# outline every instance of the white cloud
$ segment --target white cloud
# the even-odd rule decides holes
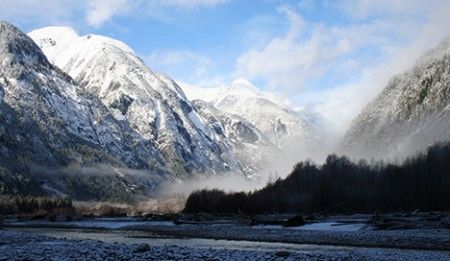
[[[285,15],[290,22],[290,28],[283,37],[277,37],[271,40],[267,45],[262,48],[249,50],[239,57],[237,63],[237,75],[247,77],[251,79],[261,79],[267,82],[270,86],[281,87],[298,90],[304,87],[307,81],[320,77],[329,69],[339,65],[341,57],[354,51],[370,39],[374,43],[379,40],[372,38],[370,34],[377,30],[378,25],[372,24],[357,26],[352,26],[349,28],[327,27],[321,24],[309,24],[305,22],[299,14],[286,7],[280,9]],[[304,35],[309,35],[305,40]]]
[[[323,128],[328,130],[328,135],[333,134],[336,139],[346,131],[351,121],[361,110],[386,84],[393,75],[408,69],[421,54],[433,47],[446,36],[450,34],[450,17],[448,13],[450,2],[434,0],[429,1],[378,1],[364,0],[360,1],[331,2],[346,13],[352,22],[342,24],[338,26],[332,24],[311,22],[302,17],[298,11],[284,7],[282,11],[291,24],[290,29],[281,37],[275,37],[262,47],[252,48],[243,53],[236,62],[236,75],[254,80],[260,80],[281,91],[287,92],[290,96],[297,95],[297,99],[304,110],[322,119]],[[332,82],[318,89],[307,88],[316,80],[325,79],[331,75],[338,75],[343,81],[331,87]]]
[[[90,0],[86,12],[86,20],[90,26],[98,27],[102,25],[111,19],[115,16],[121,14],[125,14],[131,10],[131,1],[127,0]]]

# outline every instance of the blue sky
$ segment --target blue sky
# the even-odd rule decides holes
[[[450,0],[350,0],[332,1],[294,0],[288,1],[268,0],[59,0],[0,0],[0,18],[11,22],[26,32],[49,25],[69,25],[81,34],[93,33],[105,35],[121,40],[133,48],[136,52],[153,70],[165,73],[176,80],[202,86],[211,86],[228,83],[237,78],[247,78],[260,89],[278,93],[287,97],[297,106],[311,114],[315,114],[332,123],[333,128],[343,130],[366,103],[380,91],[392,75],[409,68],[424,51],[433,47],[450,33]]]

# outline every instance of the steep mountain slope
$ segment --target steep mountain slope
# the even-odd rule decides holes
[[[234,82],[219,94],[218,98],[215,99],[214,106],[219,109],[232,114],[238,115],[246,119],[254,125],[275,144],[281,147],[285,146],[284,141],[290,137],[295,136],[300,143],[315,142],[312,128],[307,121],[296,113],[278,104],[257,92],[257,88],[247,81],[243,80],[239,80]]]
[[[356,157],[377,158],[386,158],[401,157],[412,154],[436,142],[450,140],[450,39],[446,39],[438,46],[420,58],[412,69],[393,78],[379,96],[367,106],[359,116],[355,119],[340,145],[340,152]]]
[[[228,141],[222,143],[222,150],[228,150],[233,151],[233,154],[240,163],[246,173],[257,174],[261,172],[264,166],[268,164],[268,160],[267,156],[278,150],[255,126],[243,118],[235,115],[220,111],[211,104],[201,100],[195,100],[193,102],[195,109],[199,112],[200,116],[207,124],[213,128],[214,132],[212,135],[216,141]]]
[[[222,146],[209,135],[212,131],[199,116],[176,83],[167,77],[153,72],[136,56],[130,48],[120,41],[97,35],[78,36],[72,29],[64,27],[49,27],[34,31],[29,34],[42,49],[51,62],[66,72],[90,94],[99,98],[112,114],[117,121],[126,123],[147,142],[151,143],[161,155],[163,159],[163,163],[173,176],[180,179],[185,178],[194,172],[213,173],[228,171],[241,172],[241,167],[230,151],[222,151]]]
[[[155,177],[162,176],[169,177],[163,167],[162,157],[152,144],[147,142],[129,126],[118,121],[113,117],[98,99],[85,94],[84,90],[75,84],[71,78],[60,70],[52,65],[36,44],[25,34],[13,26],[5,22],[0,22],[0,54],[1,60],[0,77],[0,186],[13,177],[8,174],[27,174],[33,166],[57,167],[78,164],[88,165],[97,164],[106,164],[116,167],[146,167],[149,175]]]
[[[190,85],[183,84],[181,85],[187,96],[191,99],[199,99],[208,102],[218,111],[226,114],[240,117],[253,125],[266,139],[280,149],[280,150],[273,154],[279,154],[285,152],[283,157],[286,162],[291,162],[285,157],[292,157],[292,161],[296,161],[314,156],[320,147],[319,139],[315,134],[313,127],[305,118],[283,105],[280,99],[273,95],[259,91],[255,86],[246,80],[242,79],[238,79],[228,85],[212,88],[202,88]]]

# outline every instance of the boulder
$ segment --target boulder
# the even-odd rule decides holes
[[[289,219],[288,219],[285,225],[286,226],[290,226],[288,227],[295,226],[301,226],[305,225],[305,220],[303,216],[304,215],[297,215],[293,217]]]
[[[148,244],[144,243],[143,244],[139,244],[135,249],[134,252],[139,253],[147,252],[150,251],[150,246]]]

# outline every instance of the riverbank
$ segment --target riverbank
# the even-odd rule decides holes
[[[168,259],[207,260],[278,259],[307,260],[328,259],[339,260],[343,259],[384,260],[450,260],[450,230],[446,226],[449,213],[414,213],[412,214],[396,214],[374,215],[360,214],[305,218],[306,222],[301,226],[285,226],[287,220],[292,219],[293,215],[269,215],[254,217],[229,217],[223,216],[187,215],[179,216],[175,222],[160,216],[142,218],[138,217],[106,218],[86,218],[71,221],[40,219],[32,220],[4,219],[5,230],[0,232],[0,260],[47,259],[57,260],[78,258],[82,259],[152,259],[163,260]]]
[[[182,223],[170,221],[150,220],[139,218],[106,218],[86,219],[74,221],[22,220],[5,220],[5,226],[12,228],[73,229],[90,229],[136,231],[168,238],[198,238],[218,240],[236,240],[241,241],[286,243],[360,247],[409,249],[443,251],[450,251],[450,229],[440,226],[430,226],[430,222],[420,221],[418,217],[412,218],[416,224],[413,228],[405,229],[412,226],[400,225],[412,223],[400,222],[398,216],[393,223],[398,224],[387,229],[381,229],[370,220],[368,215],[351,215],[349,216],[334,216],[307,223],[301,226],[286,227],[282,225],[265,224],[251,225],[241,220],[231,219],[218,219],[193,223]],[[383,220],[390,220],[394,217],[385,216]]]
[[[287,249],[281,245],[266,243],[262,245],[252,245],[248,242],[238,242],[223,244],[220,240],[216,245],[194,246],[177,245],[173,244],[159,245],[146,244],[145,242],[151,242],[152,238],[138,237],[140,243],[135,243],[132,237],[128,238],[127,243],[112,242],[87,239],[68,239],[52,237],[31,233],[2,230],[0,234],[0,260],[68,260],[72,259],[83,260],[171,260],[263,260],[267,259],[272,260],[385,260],[449,260],[450,252],[442,251],[430,251],[384,248],[338,247],[334,247],[307,245],[300,245]]]
[[[137,225],[126,228],[141,231],[145,231],[164,236],[218,239],[273,242],[303,244],[313,244],[342,246],[365,247],[391,248],[408,249],[433,250],[439,250],[450,251],[450,230],[446,229],[423,229],[401,230],[370,230],[348,231],[333,231],[307,230],[292,228],[283,228],[268,226],[257,227],[218,225],[214,226],[208,225],[157,226],[141,225]]]

